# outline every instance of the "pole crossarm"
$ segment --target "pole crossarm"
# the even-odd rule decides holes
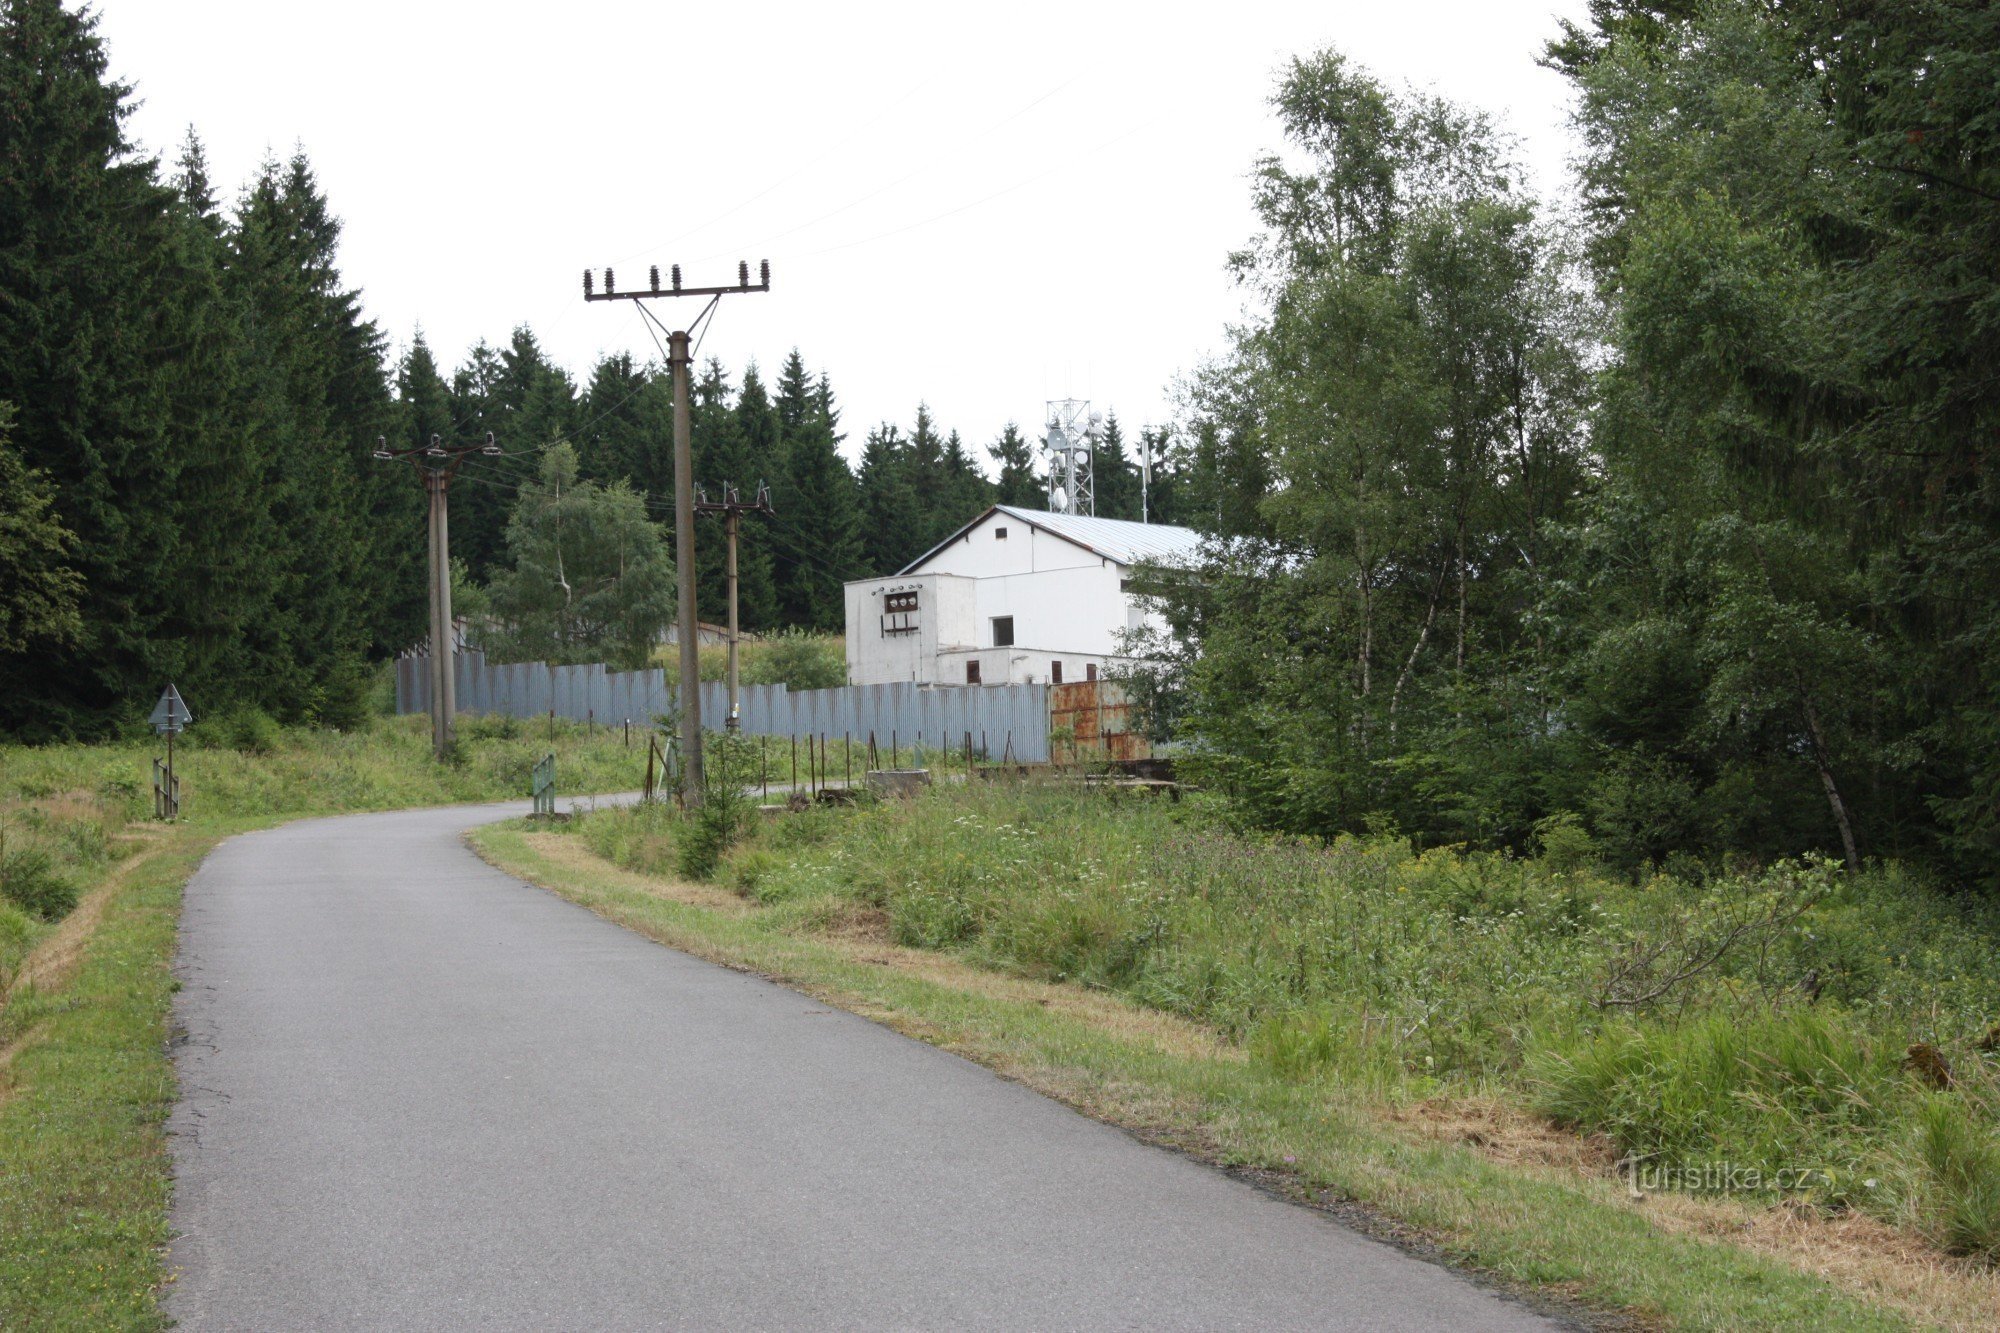
[[[698,489],[695,508],[698,513],[758,513],[775,516],[768,485],[760,482],[753,500],[748,502],[742,500],[738,488],[728,483],[724,484],[721,501],[712,501],[707,498],[706,492]]]
[[[385,436],[378,436],[377,446],[371,455],[375,460],[388,462],[409,461],[420,474],[426,474],[426,485],[431,484],[431,477],[441,478],[446,485],[454,477],[465,458],[474,455],[493,457],[504,456],[504,451],[497,443],[493,432],[488,431],[481,443],[446,445],[439,434],[431,435],[427,444],[400,449],[389,449]]]
[[[705,788],[699,684],[699,628],[695,587],[694,524],[697,508],[693,479],[689,374],[693,360],[689,329],[670,330],[641,303],[637,308],[646,321],[668,333],[666,358],[673,380],[674,539],[677,581],[679,685],[676,697],[681,743],[677,778],[684,807],[700,806]],[[758,282],[752,283],[748,261],[739,262],[735,286],[685,287],[679,264],[670,265],[667,285],[663,286],[659,265],[650,266],[646,289],[618,292],[613,268],[602,269],[602,291],[597,290],[595,271],[586,269],[582,279],[586,302],[624,300],[640,303],[658,298],[706,297],[709,303],[689,328],[699,327],[713,312],[723,295],[770,291],[769,261],[759,263]],[[731,588],[731,729],[735,729],[735,539],[739,510],[729,510],[726,498],[724,508],[730,539],[729,577]],[[768,506],[768,494],[760,489],[759,502]]]
[[[447,491],[465,457],[475,454],[496,457],[504,453],[489,430],[480,444],[446,445],[438,434],[432,434],[427,444],[391,450],[385,437],[379,437],[371,457],[382,462],[410,461],[428,496],[428,560],[430,641],[429,667],[434,754],[443,761],[450,751],[454,732],[456,631],[451,606]]]
[[[758,283],[751,283],[747,261],[739,262],[738,281],[735,285],[694,287],[683,287],[679,264],[670,265],[670,286],[662,288],[659,265],[650,266],[648,288],[623,292],[615,290],[615,271],[607,266],[603,271],[603,291],[596,290],[596,271],[586,269],[583,276],[584,299],[588,301],[645,300],[661,297],[712,296],[753,292],[768,292],[770,288],[769,261],[760,261]]]

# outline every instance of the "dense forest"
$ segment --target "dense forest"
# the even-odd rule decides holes
[[[1097,460],[1099,514],[1137,517],[1139,450],[1156,459],[1153,515],[1208,535],[1200,569],[1157,572],[1149,585],[1174,628],[1137,682],[1202,779],[1256,826],[1313,834],[1392,825],[1426,841],[1529,848],[1556,836],[1588,838],[1613,863],[1701,865],[1820,849],[1842,858],[1909,857],[1992,883],[2000,856],[2000,136],[2000,9],[1966,0],[1901,4],[1593,1],[1543,57],[1573,86],[1581,158],[1576,202],[1536,198],[1507,138],[1478,110],[1381,83],[1332,50],[1294,60],[1273,95],[1286,146],[1251,174],[1260,232],[1229,262],[1255,309],[1191,380],[1172,429],[1112,427]],[[505,455],[468,463],[453,494],[453,540],[466,597],[519,621],[579,564],[560,534],[565,514],[589,515],[653,579],[667,556],[669,387],[660,367],[617,354],[573,379],[524,327],[445,368],[420,335],[397,357],[337,268],[339,226],[304,154],[269,163],[225,207],[192,134],[170,164],[147,158],[123,133],[129,91],[109,80],[92,19],[51,0],[10,0],[0,30],[0,731],[29,738],[100,732],[138,716],[170,676],[289,719],[347,726],[360,711],[367,663],[422,637],[422,496],[405,472],[370,461],[373,442],[498,439]],[[919,404],[908,421],[850,428],[829,379],[796,351],[777,367],[700,365],[693,394],[696,473],[704,489],[769,487],[776,516],[745,524],[743,619],[751,628],[838,626],[842,580],[896,568],[993,501],[1042,505],[1036,441],[1016,427],[970,443]],[[609,599],[605,652],[638,653],[641,621]],[[720,541],[699,549],[704,618],[721,618]]]
[[[1213,452],[1191,504],[1214,535],[1202,577],[1163,577],[1155,585],[1181,636],[1155,647],[1172,668],[1151,683],[1202,772],[1256,823],[1310,834],[1387,824],[1429,840],[1520,847],[1579,833],[1624,866],[1826,851],[1849,862],[1886,855],[1940,862],[1991,884],[2000,865],[2000,319],[2000,8],[1957,0],[1895,5],[1593,2],[1589,22],[1567,26],[1545,58],[1574,84],[1584,157],[1580,217],[1536,199],[1485,117],[1425,93],[1392,91],[1332,52],[1294,62],[1275,97],[1288,145],[1254,176],[1262,232],[1233,262],[1263,311],[1200,377],[1184,433]]]

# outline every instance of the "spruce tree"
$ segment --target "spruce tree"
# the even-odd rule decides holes
[[[840,628],[844,615],[844,582],[866,575],[866,557],[861,533],[859,497],[855,479],[840,451],[830,387],[823,377],[816,387],[805,376],[795,352],[782,379],[778,403],[781,421],[788,421],[784,481],[778,489],[778,513],[772,521],[774,551],[778,560],[781,613],[784,623],[822,629]]]
[[[594,366],[580,409],[587,424],[576,441],[580,473],[585,479],[603,481],[625,479],[644,492],[672,496],[670,443],[665,449],[656,437],[659,425],[646,394],[650,377],[628,352],[607,354]]]
[[[715,459],[705,480],[713,498],[720,500],[724,484],[735,485],[744,501],[754,498],[758,485],[782,477],[783,457],[780,414],[766,392],[755,363],[747,367],[735,406],[734,457]],[[745,629],[775,628],[779,615],[773,551],[767,519],[760,515],[739,519],[738,596],[740,622]],[[698,540],[725,545],[720,520],[698,533]],[[721,602],[726,615],[726,595]],[[725,585],[716,590],[726,594]]]
[[[181,503],[176,487],[185,456],[175,448],[174,402],[179,353],[199,327],[203,289],[194,277],[173,192],[156,179],[156,163],[135,153],[123,134],[129,88],[110,80],[94,14],[67,11],[57,0],[15,0],[0,16],[0,285],[0,397],[18,408],[14,444],[24,467],[40,472],[54,491],[55,517],[76,538],[70,560],[88,589],[82,630],[68,646],[0,656],[0,726],[32,736],[100,730],[116,717],[141,714],[177,661],[177,646],[161,634],[172,613]]]
[[[1126,451],[1122,429],[1114,411],[1107,413],[1101,435],[1092,458],[1095,515],[1099,517],[1137,521],[1140,516],[1140,480],[1137,469]]]
[[[399,428],[384,371],[384,338],[360,313],[358,294],[343,286],[336,262],[339,227],[302,152],[285,164],[267,163],[246,194],[232,231],[231,287],[246,316],[244,401],[261,444],[264,490],[281,542],[270,571],[274,593],[270,614],[245,630],[248,646],[270,674],[269,706],[282,717],[350,722],[360,705],[362,654],[394,652],[422,635],[425,601],[422,544],[410,536],[422,526],[423,499],[407,476],[370,462],[374,440]]]
[[[68,562],[75,540],[54,514],[53,489],[44,475],[26,467],[9,442],[14,414],[13,405],[0,401],[0,656],[65,645],[81,635],[83,624],[78,607],[84,584]]]
[[[890,574],[903,567],[924,549],[916,492],[911,483],[910,448],[895,424],[886,422],[867,435],[859,471],[859,483],[865,577]]]
[[[1036,472],[1033,447],[1022,437],[1016,423],[1009,421],[1000,436],[987,450],[989,457],[997,464],[996,503],[1037,510],[1046,508],[1046,484]]]

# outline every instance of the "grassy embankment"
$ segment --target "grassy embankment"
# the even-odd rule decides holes
[[[723,858],[712,886],[678,879],[694,829],[663,809],[598,811],[562,834],[502,825],[477,835],[491,857],[666,943],[779,978],[990,1064],[1096,1114],[1305,1195],[1356,1202],[1502,1279],[1685,1327],[1990,1326],[2000,1317],[2000,1157],[1991,1030],[2000,1002],[1999,921],[1883,867],[1850,878],[1825,865],[1785,865],[1696,884],[1660,877],[1635,885],[1600,874],[1576,831],[1556,825],[1537,861],[1413,850],[1392,837],[1303,846],[1234,836],[1192,802],[1179,807],[1031,786],[940,790],[914,803],[808,813],[755,829]]]
[[[553,749],[562,792],[631,790],[643,772],[643,741],[627,750],[618,732],[468,719],[451,766],[430,761],[426,719],[383,720],[364,735],[282,731],[255,715],[199,725],[180,751],[185,819],[171,826],[150,822],[150,743],[34,748],[0,746],[0,1328],[150,1328],[163,1324],[155,1302],[167,1232],[169,1169],[162,1129],[176,1092],[167,1050],[173,953],[181,887],[210,847],[231,834],[302,816],[524,796],[529,766]],[[219,740],[244,748],[202,748]]]

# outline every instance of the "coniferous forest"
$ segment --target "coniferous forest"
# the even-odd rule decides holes
[[[1991,884],[2000,857],[2000,187],[2000,10],[1966,0],[1894,6],[1598,1],[1544,55],[1577,92],[1578,201],[1537,198],[1506,135],[1480,110],[1385,84],[1331,50],[1295,59],[1272,96],[1287,148],[1251,172],[1260,231],[1228,261],[1258,311],[1186,385],[1180,420],[1145,434],[1114,420],[1097,462],[1099,514],[1137,518],[1141,443],[1156,460],[1152,515],[1208,534],[1205,564],[1150,583],[1176,630],[1142,683],[1156,718],[1250,823],[1306,834],[1391,825],[1424,840],[1525,848],[1572,824],[1624,866],[1794,854],[1912,858]],[[520,500],[584,488],[626,532],[668,516],[670,390],[659,366],[612,355],[578,376],[550,361],[527,326],[446,366],[419,335],[397,356],[338,269],[339,225],[303,151],[241,183],[212,181],[194,135],[167,161],[137,151],[91,18],[53,0],[10,0],[0,41],[0,732],[30,739],[101,733],[141,716],[168,677],[294,720],[349,726],[362,711],[370,664],[423,637],[422,496],[405,472],[370,460],[374,442],[499,439],[507,455],[470,462],[453,493],[452,542],[467,589],[524,607],[538,535]],[[697,367],[693,444],[702,487],[769,485],[777,517],[744,525],[742,616],[751,629],[839,626],[843,580],[896,568],[993,502],[1043,504],[1032,432],[969,441],[918,404],[901,423],[847,423],[829,377],[796,351],[779,366]],[[721,543],[699,549],[704,618],[721,619]]]

